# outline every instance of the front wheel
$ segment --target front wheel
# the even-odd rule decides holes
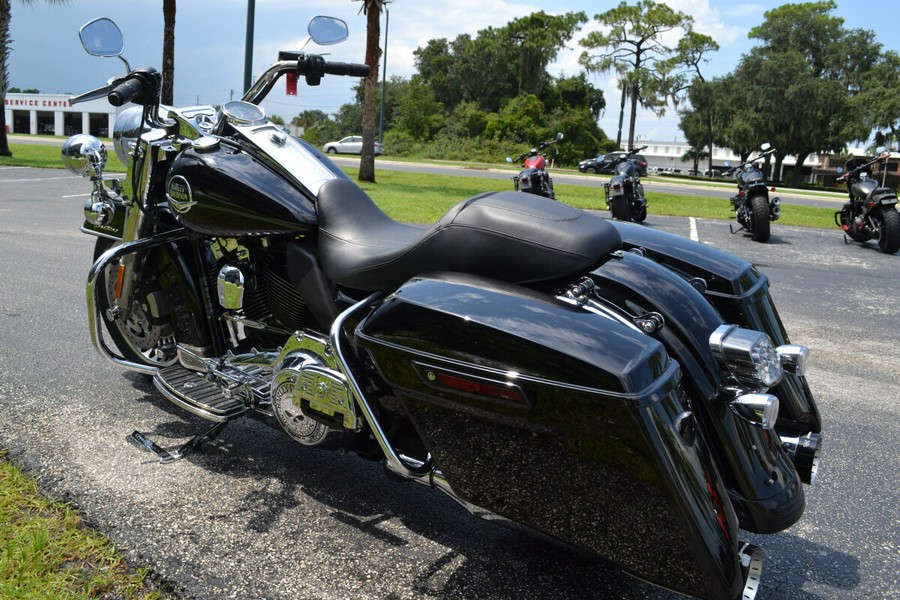
[[[900,215],[893,206],[884,208],[872,216],[878,227],[875,237],[881,251],[887,254],[893,254],[900,250]]]
[[[326,151],[326,153],[331,154],[336,154],[337,152],[336,148],[332,147],[329,147]]]
[[[97,309],[111,340],[124,359],[136,363],[156,367],[168,366],[176,361],[174,336],[170,325],[159,323],[159,319],[152,319],[149,299],[153,293],[148,287],[151,283],[143,278],[132,291],[130,306],[125,310],[118,310],[115,298],[118,279],[118,266],[111,263],[97,279],[98,293]],[[119,242],[99,237],[95,245],[94,261]]]
[[[769,204],[766,198],[761,196],[755,196],[751,199],[752,221],[752,240],[759,242],[766,242],[770,236],[770,225]]]
[[[646,219],[647,215],[647,208],[645,204],[635,210],[633,214],[633,221],[636,223],[642,223]]]

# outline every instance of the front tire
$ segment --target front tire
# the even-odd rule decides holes
[[[96,284],[99,288],[97,308],[109,337],[124,359],[130,362],[156,367],[168,366],[176,362],[175,342],[171,326],[167,324],[153,324],[148,314],[149,309],[144,302],[136,302],[126,317],[115,319],[109,317],[110,310],[114,305],[117,271],[116,265],[111,264],[99,276]],[[119,242],[99,237],[95,245],[94,261]],[[143,295],[140,287],[134,289],[134,297],[139,298]]]
[[[634,213],[633,216],[633,221],[636,223],[642,223],[646,219],[647,215],[647,209],[646,205],[639,207]]]
[[[878,226],[876,241],[877,241],[880,249],[883,253],[889,254],[893,254],[900,250],[900,215],[894,207],[884,208],[873,216]]]
[[[336,148],[332,147],[330,147],[326,149],[326,153],[329,154],[336,154],[337,152]]]
[[[766,242],[770,236],[770,225],[769,204],[766,198],[762,195],[751,198],[752,222],[752,240],[759,242]]]
[[[593,167],[589,167],[585,168],[584,172],[588,174],[596,174],[597,172],[597,170]]]

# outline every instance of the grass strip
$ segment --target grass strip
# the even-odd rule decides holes
[[[129,568],[117,554],[109,540],[99,533],[85,526],[80,515],[68,505],[46,499],[39,493],[35,481],[21,472],[0,453],[0,598],[43,598],[66,599],[117,598],[152,600],[165,598],[146,581],[147,570]]]

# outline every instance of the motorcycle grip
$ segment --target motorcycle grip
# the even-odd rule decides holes
[[[144,84],[139,78],[131,78],[114,87],[108,94],[108,100],[112,106],[118,107],[130,102],[136,95],[142,91]]]
[[[360,64],[339,62],[327,62],[325,66],[325,72],[328,74],[345,76],[366,77],[370,74],[370,69],[368,65],[364,64]]]

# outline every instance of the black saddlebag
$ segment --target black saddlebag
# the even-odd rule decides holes
[[[739,597],[742,578],[737,552],[737,518],[682,393],[679,364],[670,359],[661,343],[627,323],[593,314],[521,287],[492,280],[456,274],[437,274],[409,281],[357,326],[356,337],[394,392],[456,495],[467,502],[599,554],[635,575],[683,593],[708,598]]]

